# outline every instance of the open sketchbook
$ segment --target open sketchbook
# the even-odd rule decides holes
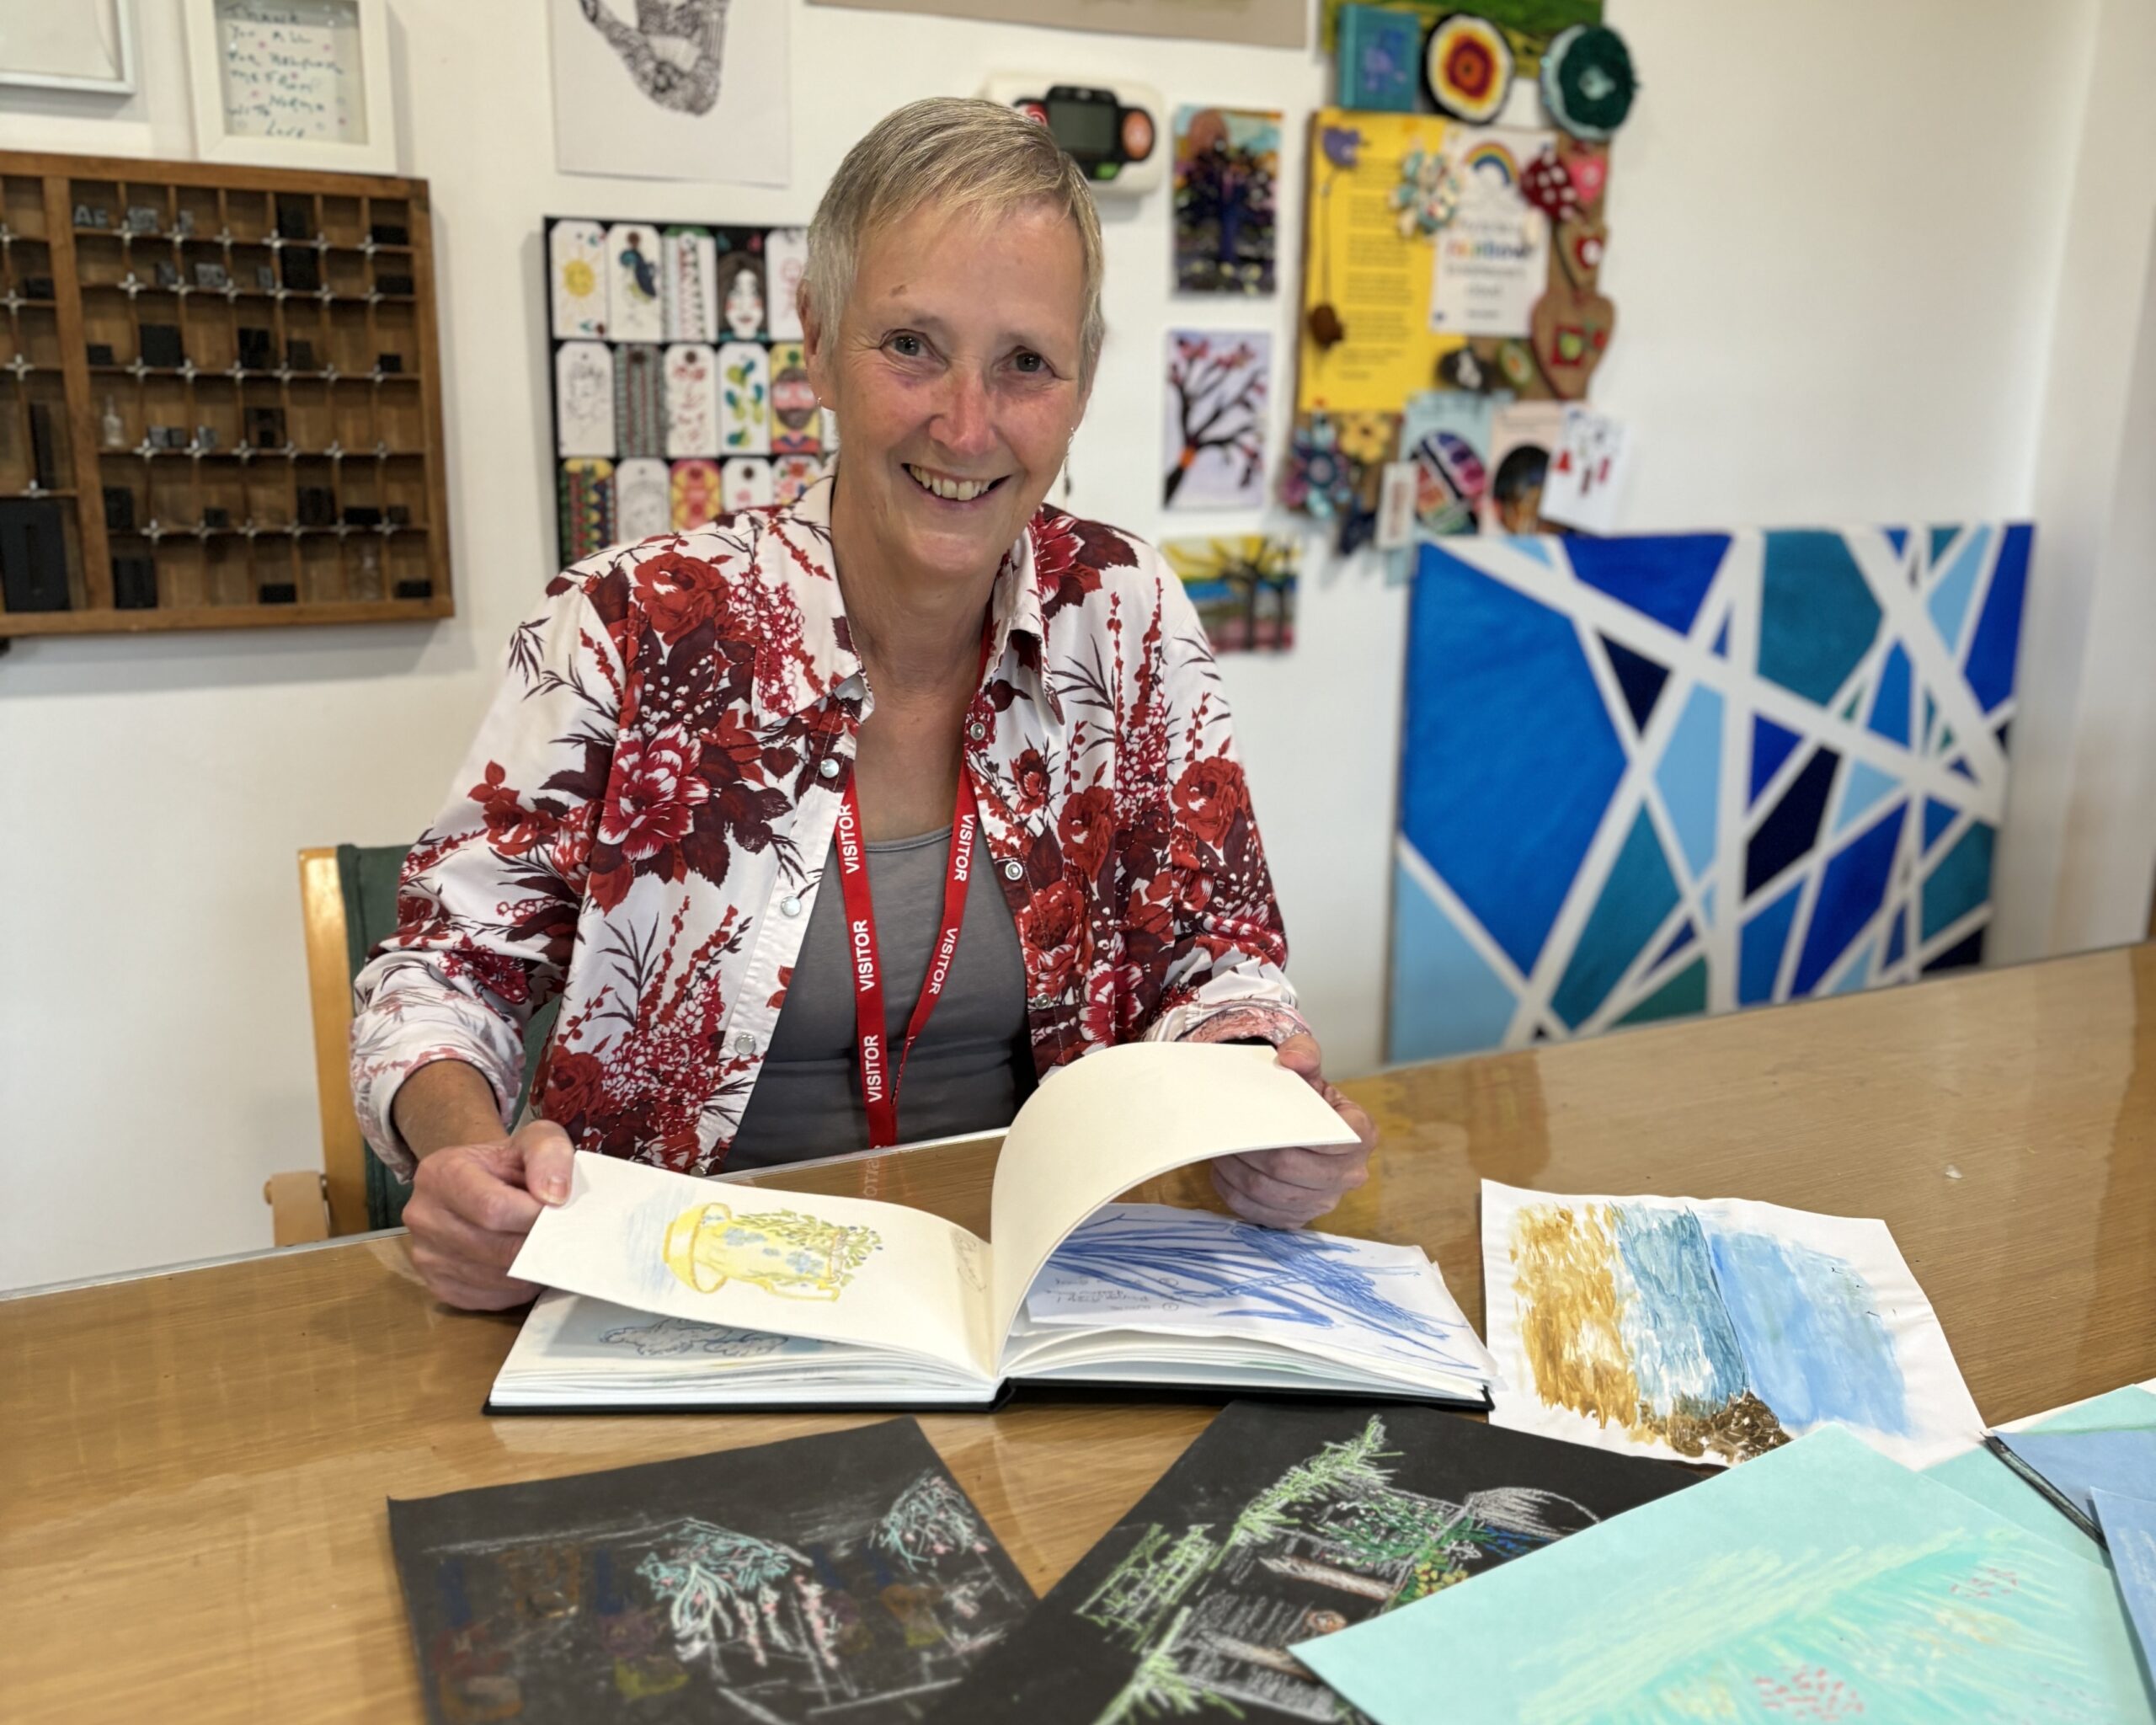
[[[568,1201],[542,1215],[512,1271],[546,1287],[493,1388],[489,1407],[987,1406],[1013,1380],[1404,1396],[1483,1406],[1494,1372],[1487,1355],[1420,1248],[1259,1228],[1205,1212],[1109,1204],[1119,1194],[1175,1167],[1242,1151],[1353,1140],[1333,1109],[1262,1047],[1133,1044],[1093,1055],[1060,1072],[1027,1103],[1005,1137],[990,1195],[991,1244],[938,1217],[890,1203],[722,1185],[611,1159],[579,1156]]]

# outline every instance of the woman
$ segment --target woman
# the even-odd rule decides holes
[[[513,640],[509,673],[444,814],[407,859],[398,933],[359,979],[352,1077],[361,1125],[387,1163],[417,1176],[405,1216],[427,1284],[451,1304],[494,1309],[531,1297],[504,1270],[542,1205],[566,1195],[572,1146],[702,1173],[895,1141],[924,1137],[1004,1124],[1038,1076],[1096,1047],[1132,1039],[1264,1039],[1337,1106],[1364,1140],[1350,1150],[1278,1150],[1215,1164],[1223,1194],[1245,1216],[1299,1226],[1364,1179],[1371,1125],[1330,1086],[1283,975],[1283,936],[1209,651],[1182,588],[1150,547],[1041,506],[1083,412],[1102,339],[1100,231],[1081,174],[1042,126],[988,102],[932,100],[891,115],[850,152],[816,213],[800,302],[810,381],[839,425],[843,460],[792,507],[750,511],[594,557],[563,574]],[[564,996],[530,1123],[504,1136],[521,1079],[520,1030],[536,1004]]]

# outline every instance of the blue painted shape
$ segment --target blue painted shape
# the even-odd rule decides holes
[[[1966,664],[1966,676],[1983,711],[1991,713],[2013,694],[2026,583],[2031,529],[2025,524],[2008,528],[2002,540],[1998,560]]]
[[[1551,999],[1552,1010],[1575,1030],[1603,1003],[1645,944],[1677,906],[1680,892],[1645,808],[1638,812]]]
[[[1801,740],[1798,734],[1762,716],[1754,715],[1753,747],[1749,774],[1748,801],[1754,802],[1784,761]]]
[[[1883,1300],[1852,1265],[1827,1253],[1769,1235],[1709,1227],[1707,1242],[1721,1297],[1737,1338],[1751,1388],[1793,1433],[1829,1421],[1883,1434],[1908,1436],[1912,1431],[1906,1389],[1890,1335],[1878,1313]]]
[[[1908,541],[1908,529],[1899,526],[1890,526],[1883,530],[1885,537],[1896,553],[1899,554],[1906,550]]]
[[[1890,879],[1902,827],[1903,805],[1899,806],[1852,841],[1828,863],[1792,982],[1792,995],[1808,995],[1878,911]]]
[[[1988,1509],[2100,1568],[2104,1561],[2095,1544],[2027,1486],[1987,1448],[1980,1445],[1924,1470],[1925,1477],[1949,1486]],[[2030,1429],[2044,1433],[2116,1429],[2156,1429],[2156,1396],[2134,1386],[2112,1391],[2041,1418]]]
[[[1624,769],[1625,757],[1571,619],[1497,582],[1438,545],[1424,545],[1412,600],[1401,788],[1401,830],[1522,972],[1531,970]]]
[[[1900,960],[1905,950],[1905,936],[1908,920],[1908,911],[1904,908],[1897,910],[1891,920],[1888,943],[1882,961],[1882,967],[1890,969]]]
[[[1727,659],[1730,625],[1729,618],[1724,617],[1711,650],[1716,656]]]
[[[1933,526],[1929,531],[1929,560],[1935,564],[1942,553],[1963,529],[1958,525]]]
[[[2156,1502],[2098,1488],[2091,1495],[2108,1547],[2119,1592],[2138,1642],[2144,1666],[2156,1670]]]
[[[1922,939],[1928,941],[1988,900],[1995,829],[1988,823],[1973,820],[1960,839],[1940,857],[1924,882],[1922,895]]]
[[[1830,991],[1834,996],[1860,991],[1869,985],[1871,972],[1874,948],[1868,945],[1857,959],[1848,966],[1842,977]]]
[[[1912,667],[1904,647],[1897,641],[1890,649],[1881,666],[1878,691],[1872,707],[1868,727],[1875,734],[1906,747],[1911,743]]]
[[[1901,788],[1898,779],[1861,760],[1851,759],[1844,781],[1840,807],[1831,830],[1835,835],[1846,830],[1887,795]]]
[[[1974,783],[1975,777],[1965,759],[1957,757],[1949,764],[1949,769]]]
[[[2128,1429],[2058,1433],[1999,1433],[1993,1434],[2025,1465],[2093,1522],[2096,1516],[2091,1493],[2099,1487],[2132,1498],[2156,1499],[2156,1431]]]
[[[1501,1046],[1517,1003],[1512,990],[1494,971],[1405,866],[1396,863],[1388,1059],[1396,1061],[1430,1059]]]
[[[1651,969],[1658,969],[1671,959],[1691,945],[1697,937],[1696,932],[1691,921],[1688,919],[1652,962]]]
[[[1715,925],[1716,887],[1710,885],[1705,889],[1701,895],[1700,914],[1706,925],[1710,927]]]
[[[1740,937],[1738,1000],[1741,1006],[1771,1001],[1786,939],[1803,882],[1796,882],[1776,900],[1743,926]]]
[[[1517,535],[1505,537],[1503,542],[1513,550],[1547,567],[1554,567],[1549,543],[1542,536]]]
[[[1668,536],[1630,535],[1609,538],[1573,537],[1566,540],[1566,551],[1577,578],[1682,634],[1689,633],[1731,543],[1728,535],[1689,534]]]
[[[1928,602],[1929,612],[1944,643],[1957,654],[1961,633],[1977,581],[1990,541],[1990,527],[1980,526],[1972,529],[1934,588]]]
[[[1703,873],[1713,861],[1717,841],[1723,702],[1721,693],[1701,684],[1694,688],[1673,730],[1656,770],[1657,784],[1676,829],[1685,862],[1694,877]]]
[[[1610,1222],[1624,1270],[1633,1286],[1620,1289],[1620,1332],[1642,1398],[1657,1413],[1705,1417],[1720,1411],[1747,1388],[1746,1360],[1720,1290],[1705,1231],[1690,1210],[1634,1208],[1614,1205]]]
[[[1936,716],[1936,704],[1934,697],[1927,690],[1923,695],[1923,737],[1925,745],[1929,745],[1933,727]]]
[[[1771,531],[1766,537],[1763,575],[1758,670],[1761,676],[1820,705],[1829,704],[1877,637],[1882,612],[1842,533],[1821,530]]]
[[[1958,810],[1927,796],[1924,803],[1924,849],[1928,852],[1940,835],[1952,822],[1958,814]]]

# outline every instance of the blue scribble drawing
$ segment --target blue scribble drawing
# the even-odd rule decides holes
[[[1611,1219],[1621,1264],[1632,1285],[1620,1311],[1619,1326],[1643,1399],[1662,1415],[1677,1414],[1696,1419],[1710,1417],[1742,1395],[1747,1386],[1746,1361],[1716,1278],[1706,1235],[1697,1215],[1688,1210],[1617,1209]]]
[[[1213,1316],[1262,1320],[1383,1344],[1438,1367],[1479,1376],[1485,1369],[1468,1327],[1393,1300],[1380,1286],[1380,1274],[1355,1260],[1364,1242],[1265,1228],[1200,1212],[1162,1211],[1150,1206],[1129,1206],[1097,1214],[1065,1240],[1050,1260],[1049,1271],[1163,1301],[1198,1306]]]
[[[617,1347],[631,1347],[640,1355],[649,1357],[674,1356],[691,1353],[733,1359],[760,1358],[782,1350],[789,1338],[770,1332],[747,1330],[669,1316],[645,1323],[611,1327],[600,1333],[599,1342]]]
[[[1833,1419],[1880,1433],[1906,1436],[1913,1433],[1903,1373],[1870,1288],[1847,1263],[1825,1253],[1760,1233],[1715,1231],[1706,1235],[1715,1273],[1753,1391],[1793,1430]]]

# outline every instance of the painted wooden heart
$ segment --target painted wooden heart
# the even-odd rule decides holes
[[[1559,224],[1555,230],[1555,246],[1559,264],[1574,290],[1588,294],[1596,290],[1599,267],[1607,249],[1607,227],[1599,221],[1583,216]]]
[[[1584,400],[1591,376],[1604,355],[1614,328],[1617,312],[1612,302],[1598,293],[1581,291],[1567,283],[1554,283],[1534,307],[1529,339],[1536,361],[1555,396],[1564,400]]]

